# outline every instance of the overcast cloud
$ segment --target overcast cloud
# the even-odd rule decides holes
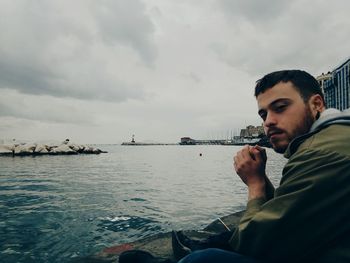
[[[349,2],[345,0],[326,1],[238,0],[169,1],[165,0],[116,0],[34,1],[0,0],[0,140],[13,138],[38,141],[43,139],[62,140],[66,138],[82,143],[118,143],[129,140],[134,133],[139,141],[178,142],[183,135],[199,139],[224,137],[250,124],[257,125],[261,122],[258,117],[253,91],[255,81],[263,75],[274,70],[289,68],[298,68],[306,70],[315,76],[333,69],[350,55],[349,37],[350,33]]]

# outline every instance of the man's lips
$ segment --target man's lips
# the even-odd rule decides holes
[[[272,138],[282,134],[284,132],[281,130],[271,130],[270,132],[269,130],[267,134],[268,138]]]

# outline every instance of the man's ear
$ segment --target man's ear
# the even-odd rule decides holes
[[[309,100],[309,105],[311,110],[314,115],[314,116],[318,115],[325,110],[325,104],[323,99],[321,95],[317,94],[315,94],[311,96]]]

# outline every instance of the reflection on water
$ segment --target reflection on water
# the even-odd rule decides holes
[[[94,155],[19,157],[0,157],[0,255],[3,262],[69,262],[71,258],[92,254],[106,247],[174,229],[199,229],[218,217],[244,209],[246,201],[246,188],[232,169],[232,157],[239,147],[221,146],[151,146],[139,147],[101,146],[108,154]],[[285,161],[281,156],[268,149],[267,170],[274,184],[278,184],[282,167]]]

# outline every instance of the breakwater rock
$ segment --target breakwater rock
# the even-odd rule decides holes
[[[0,156],[18,156],[39,155],[63,155],[86,154],[93,154],[108,153],[92,146],[70,143],[67,140],[60,144],[41,144],[37,143],[5,144],[0,144]]]

